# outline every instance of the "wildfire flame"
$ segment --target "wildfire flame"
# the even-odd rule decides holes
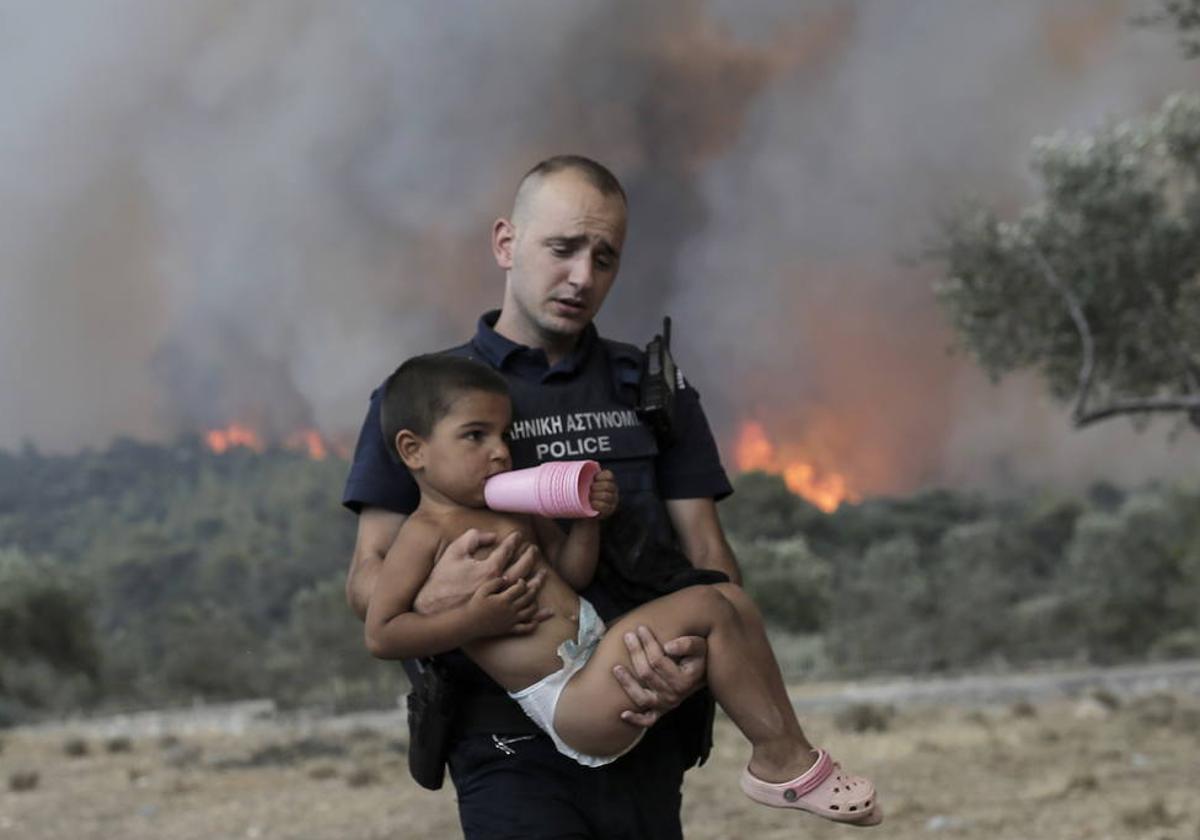
[[[323,460],[328,456],[329,448],[325,440],[316,429],[309,428],[297,431],[288,436],[284,442],[284,447],[290,450],[305,452],[312,460]]]
[[[262,435],[247,423],[234,422],[222,428],[213,429],[204,433],[203,438],[207,447],[216,454],[223,454],[235,447],[243,447],[258,453],[265,452],[267,445]],[[316,428],[306,428],[295,431],[284,438],[282,445],[284,449],[302,453],[314,460],[325,460],[333,450],[342,458],[348,458],[349,452],[348,447],[329,441]]]
[[[771,441],[762,425],[755,421],[747,421],[741,426],[735,445],[735,462],[740,471],[758,470],[782,476],[789,489],[827,513],[835,511],[844,501],[858,502],[862,498],[850,489],[844,476],[839,473],[820,470],[809,460],[799,456],[788,447],[781,453]]]
[[[234,422],[223,428],[210,430],[205,433],[204,438],[209,449],[215,453],[222,454],[234,447],[245,447],[257,452],[264,451],[265,445],[256,430],[244,424]]]

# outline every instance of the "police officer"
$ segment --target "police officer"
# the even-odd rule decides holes
[[[547,159],[530,170],[520,184],[510,219],[497,219],[492,230],[492,254],[507,276],[501,310],[483,314],[472,340],[447,352],[479,359],[505,375],[512,393],[515,414],[510,446],[515,469],[550,460],[592,458],[615,473],[621,492],[620,513],[605,524],[597,579],[585,593],[607,621],[646,600],[689,584],[741,577],[716,515],[715,501],[732,491],[695,391],[680,380],[671,439],[657,439],[635,410],[643,357],[637,348],[599,338],[592,323],[616,277],[625,236],[627,197],[610,171],[590,159],[567,155]],[[661,642],[646,630],[627,638],[634,673],[619,667],[613,673],[631,699],[623,718],[646,727],[662,719],[630,754],[603,768],[585,768],[563,756],[494,684],[459,653],[441,657],[459,696],[448,760],[466,838],[641,838],[663,840],[679,837],[682,772],[705,757],[710,743],[712,702],[703,690],[704,641],[693,636]],[[378,391],[372,398],[345,489],[344,503],[359,514],[358,536],[346,589],[351,607],[362,617],[380,563],[407,515],[420,499],[412,477],[390,457],[379,424]],[[416,601],[416,610],[431,613],[466,601],[480,583],[499,574],[520,591],[534,594],[542,578],[532,573],[535,552],[508,541],[495,549],[493,535],[470,532],[449,546]],[[540,619],[532,598],[518,630],[528,631]]]

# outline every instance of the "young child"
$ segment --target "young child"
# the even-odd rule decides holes
[[[690,587],[637,607],[607,629],[590,603],[576,593],[590,583],[598,561],[599,519],[613,514],[619,497],[612,473],[603,470],[592,484],[590,502],[600,517],[575,521],[565,535],[555,523],[535,517],[492,512],[484,506],[484,484],[489,477],[512,468],[505,436],[511,421],[511,406],[504,378],[483,364],[451,356],[420,356],[405,363],[385,382],[382,406],[383,434],[420,485],[420,505],[404,524],[381,570],[366,616],[366,640],[372,655],[383,658],[425,657],[459,648],[512,696],[564,754],[589,767],[610,763],[633,747],[645,731],[620,719],[629,700],[611,672],[616,664],[632,667],[622,636],[644,625],[661,639],[693,634],[708,639],[707,682],[718,702],[753,746],[752,756],[741,781],[744,792],[763,804],[801,809],[837,821],[872,826],[883,818],[871,782],[842,772],[825,751],[813,749],[799,725],[755,606],[740,588],[731,584]],[[470,528],[494,532],[502,538],[516,529],[523,540],[537,544],[550,568],[536,598],[539,610],[553,614],[527,634],[511,634],[525,606],[496,583],[481,587],[464,605],[427,616],[412,611],[413,601],[447,544]]]

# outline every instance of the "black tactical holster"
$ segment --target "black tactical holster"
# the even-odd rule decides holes
[[[453,683],[438,663],[431,659],[405,660],[404,665],[411,684],[411,690],[407,698],[407,718],[409,733],[408,763],[411,775],[416,782],[427,789],[436,790],[441,788],[454,724],[456,700]]]

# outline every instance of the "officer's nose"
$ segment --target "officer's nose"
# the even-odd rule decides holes
[[[569,278],[569,282],[572,287],[581,290],[589,289],[593,285],[594,277],[594,267],[591,254],[583,251],[577,257],[572,266]]]

